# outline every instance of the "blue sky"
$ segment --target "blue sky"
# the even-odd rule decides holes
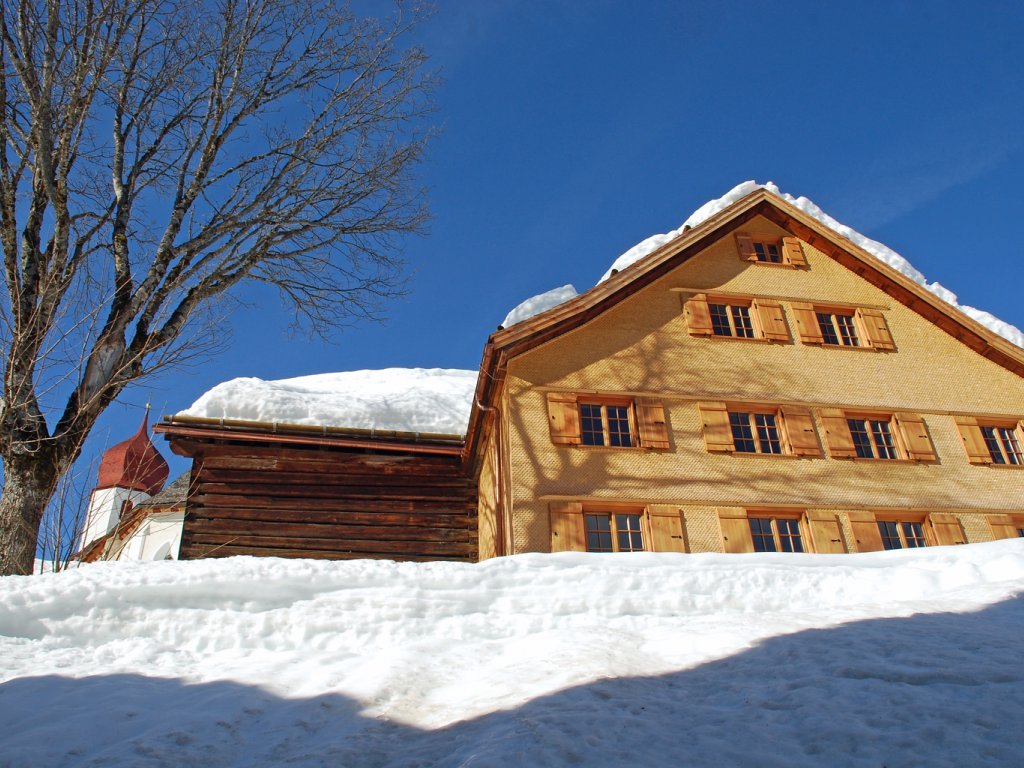
[[[510,308],[529,296],[569,282],[585,291],[618,255],[649,235],[674,229],[697,207],[747,179],[775,182],[789,194],[808,196],[836,219],[890,246],[969,303],[1023,328],[1021,265],[1024,249],[1019,228],[1024,160],[1024,3],[861,2],[855,3],[658,2],[445,0],[416,34],[445,80],[437,95],[441,133],[421,171],[435,217],[428,235],[408,240],[405,253],[412,275],[409,295],[390,304],[388,322],[347,328],[330,344],[288,335],[288,314],[271,294],[259,306],[233,314],[230,346],[224,354],[186,371],[174,371],[129,392],[105,414],[87,448],[86,460],[134,431],[148,399],[157,415],[183,410],[215,383],[242,375],[271,379],[328,371],[399,366],[476,368],[487,336]],[[188,463],[174,458],[172,470],[184,470]]]

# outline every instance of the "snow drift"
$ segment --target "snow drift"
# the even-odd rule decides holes
[[[1024,540],[856,555],[787,555],[565,554],[516,556],[478,564],[296,561],[244,558],[185,562],[101,563],[58,574],[0,578],[0,766],[278,766],[735,765],[782,766],[1018,765],[1024,744],[1024,672],[1018,662],[1024,622]]]

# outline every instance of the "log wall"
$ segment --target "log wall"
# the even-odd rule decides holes
[[[463,474],[458,456],[389,453],[251,444],[183,444],[172,438],[176,452],[194,456],[193,483],[189,496],[181,546],[181,559],[246,555],[329,559],[384,558],[399,560],[477,561],[477,492],[472,482]]]

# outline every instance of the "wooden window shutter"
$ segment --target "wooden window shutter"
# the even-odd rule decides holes
[[[781,411],[782,420],[789,442],[791,453],[797,456],[809,456],[820,457],[822,453],[812,413],[809,409],[794,407],[783,407]]]
[[[637,421],[641,447],[658,450],[667,450],[670,446],[664,406],[660,400],[645,398],[640,398],[636,402]]]
[[[970,464],[992,464],[992,458],[977,421],[974,417],[956,416],[955,420],[963,442]]]
[[[965,544],[966,540],[960,521],[955,515],[943,513],[933,513],[928,516],[933,531],[935,544],[940,546],[946,545]]]
[[[549,514],[551,534],[551,552],[568,551],[586,551],[586,544],[582,503],[574,502],[552,502],[549,506]]]
[[[651,543],[650,550],[656,552],[687,552],[681,512],[678,507],[666,505],[651,505],[648,511],[651,535]]]
[[[834,458],[853,458],[857,456],[855,445],[852,438],[845,414],[840,409],[819,409],[819,415],[825,431],[826,439],[830,455]]]
[[[885,318],[881,311],[867,308],[858,308],[855,314],[864,335],[869,345],[874,349],[895,350],[895,346]]]
[[[687,324],[687,328],[690,335],[713,335],[713,328],[706,294],[696,294],[686,301],[684,307],[684,312]]]
[[[751,306],[753,312],[756,316],[762,337],[770,340],[783,341],[789,341],[789,334],[781,304],[773,299],[753,299]]]
[[[745,510],[741,508],[721,507],[716,509],[721,529],[724,551],[728,553],[738,553],[753,552],[754,550],[749,524]]]
[[[703,434],[707,450],[711,452],[733,452],[734,446],[727,407],[724,403],[699,403],[703,428]]]
[[[1018,538],[1017,527],[1014,523],[1013,518],[1005,514],[1000,514],[996,515],[989,515],[988,520],[994,539],[999,539]]]
[[[807,264],[803,249],[802,243],[798,237],[787,236],[783,238],[783,255],[785,262],[795,266],[807,266]]]
[[[548,392],[547,397],[550,435],[553,443],[564,445],[576,445],[581,443],[581,433],[576,393]]]
[[[817,318],[815,310],[812,304],[796,302],[791,305],[795,317],[797,332],[803,344],[823,344],[824,340]]]
[[[749,235],[743,234],[737,234],[736,239],[739,255],[741,259],[752,261],[756,261],[757,257],[754,248],[752,239]]]
[[[809,530],[815,552],[822,554],[842,554],[846,552],[840,525],[835,512],[809,510],[806,514],[807,526]]]
[[[926,461],[933,462],[937,460],[937,456],[926,426],[921,417],[915,414],[907,413],[897,413],[894,419],[900,431],[909,458],[916,461]]]
[[[848,515],[858,552],[880,551],[884,548],[877,522],[873,513],[856,511],[849,511]]]

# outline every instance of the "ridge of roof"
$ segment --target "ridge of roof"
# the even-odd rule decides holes
[[[761,186],[691,228],[684,227],[681,233],[583,293],[508,328],[499,329],[490,335],[485,345],[466,437],[464,460],[468,467],[477,451],[482,415],[496,387],[502,383],[508,359],[544,343],[595,318],[704,248],[703,241],[720,236],[718,231],[727,225],[739,226],[759,214],[804,239],[921,315],[980,354],[1016,374],[1024,377],[1024,350],[983,325],[956,306],[952,305],[816,218],[806,213],[770,189]],[[955,327],[946,327],[937,320],[942,316],[950,319]],[[687,256],[676,264],[676,258],[687,252]],[[872,272],[881,279],[870,279]]]

